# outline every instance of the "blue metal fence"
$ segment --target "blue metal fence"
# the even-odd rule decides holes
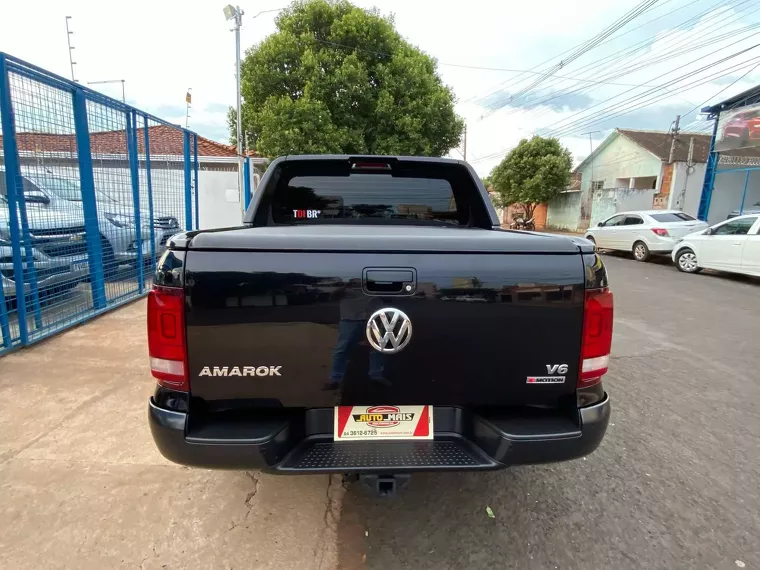
[[[0,355],[15,347],[30,344],[144,294],[155,264],[172,234],[198,226],[198,163],[196,134],[18,59],[0,52],[0,236]]]

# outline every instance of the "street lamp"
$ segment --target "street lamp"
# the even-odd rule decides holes
[[[244,13],[239,7],[234,7],[228,4],[223,10],[226,20],[234,20],[234,27],[236,46],[236,85],[237,93],[236,97],[237,113],[236,137],[237,145],[239,178],[239,194],[241,199],[244,185],[243,180],[243,153],[241,105],[241,82],[240,59],[240,30],[242,23],[242,17]],[[241,204],[244,204],[244,200],[240,199]]]

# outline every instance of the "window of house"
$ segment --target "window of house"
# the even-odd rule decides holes
[[[598,180],[596,181],[592,181],[591,186],[591,190],[599,190],[603,189],[604,185],[604,181],[602,180]]]

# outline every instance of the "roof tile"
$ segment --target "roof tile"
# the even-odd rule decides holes
[[[28,132],[17,133],[17,139],[20,151],[37,152],[76,152],[76,140],[74,134],[59,134]],[[151,154],[160,155],[177,155],[182,156],[184,152],[184,137],[182,129],[166,125],[157,125],[148,127],[148,135]],[[122,130],[91,133],[90,138],[91,149],[93,153],[104,154],[126,154],[127,150],[126,132]],[[198,135],[198,155],[202,157],[238,157],[235,147],[210,140]],[[138,152],[144,153],[144,128],[137,128]],[[0,135],[0,147],[3,139]],[[253,152],[248,154],[254,156]]]

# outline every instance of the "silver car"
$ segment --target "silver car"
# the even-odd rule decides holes
[[[647,211],[632,211],[618,213],[600,222],[586,232],[585,237],[594,243],[598,248],[631,252],[637,261],[648,261],[652,254],[667,254],[671,253],[679,238],[694,232],[706,229],[708,224],[680,211],[660,210],[651,210]]]
[[[43,293],[50,290],[64,290],[73,288],[89,274],[86,245],[84,237],[84,219],[80,216],[64,215],[60,212],[42,217],[34,215],[34,201],[28,203],[29,232],[32,244],[32,252],[36,274],[38,290]],[[0,279],[6,300],[14,298],[17,293],[16,283],[17,277],[14,272],[9,224],[10,219],[7,201],[4,195],[0,193]],[[31,292],[25,258],[23,264],[25,295]]]

